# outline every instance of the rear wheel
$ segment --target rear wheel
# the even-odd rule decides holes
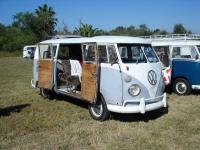
[[[54,95],[54,92],[51,90],[43,88],[40,88],[40,93],[42,97],[49,99],[53,99]]]
[[[110,113],[107,108],[107,106],[103,97],[101,95],[100,97],[97,101],[96,103],[93,103],[89,105],[89,109],[90,115],[91,115],[93,119],[103,121],[109,118],[110,117]]]
[[[176,79],[173,85],[173,88],[174,92],[178,94],[179,95],[186,95],[190,93],[191,92],[191,88],[189,82],[186,80],[182,78],[177,78],[179,79]]]

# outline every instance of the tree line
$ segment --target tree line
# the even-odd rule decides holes
[[[123,26],[119,26],[109,31],[107,31],[93,27],[92,25],[86,23],[80,22],[80,25],[73,30],[74,31],[69,31],[66,25],[59,29],[56,29],[58,21],[55,17],[56,13],[51,6],[45,4],[36,8],[34,12],[19,12],[13,16],[13,22],[7,26],[0,23],[0,51],[6,51],[13,52],[17,50],[21,50],[25,45],[30,45],[35,44],[41,41],[49,38],[55,35],[62,34],[72,34],[84,36],[89,37],[100,35],[117,35],[140,36],[159,35],[172,34],[170,33],[177,34],[188,34],[192,33],[191,31],[186,29],[182,24],[175,24],[174,27],[173,32],[169,32],[165,30],[155,29],[153,30],[149,28],[144,24],[141,24],[138,28],[132,25],[127,27]]]

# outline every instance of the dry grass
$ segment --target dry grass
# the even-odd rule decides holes
[[[70,98],[64,98],[60,97],[59,99],[50,101],[44,99],[39,95],[39,91],[30,87],[30,80],[32,76],[32,61],[15,57],[11,58],[0,58],[0,149],[77,149],[149,149],[171,149],[200,150],[200,97],[199,93],[184,97],[180,97],[174,94],[168,95],[169,105],[168,111],[156,111],[142,115],[138,114],[132,115],[127,115],[113,114],[112,119],[104,122],[99,122],[92,120],[88,112],[86,103]]]

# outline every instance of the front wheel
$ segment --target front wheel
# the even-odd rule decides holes
[[[97,101],[96,103],[93,103],[89,105],[89,109],[90,115],[91,115],[93,119],[101,121],[103,121],[109,118],[110,114],[109,110],[108,112],[107,106],[103,97],[101,96]]]
[[[191,88],[189,82],[186,80],[181,78],[177,78],[179,79],[176,79],[173,85],[173,88],[174,92],[178,94],[179,95],[186,95],[190,93],[191,92]]]

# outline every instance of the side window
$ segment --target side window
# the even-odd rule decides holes
[[[95,60],[95,45],[83,45],[83,61],[94,62]]]
[[[28,47],[27,50],[33,51],[33,47]]]
[[[115,45],[110,45],[109,44],[108,49],[109,63],[113,63],[114,61],[118,60],[118,59],[115,47],[113,46]]]
[[[98,48],[99,58],[99,62],[102,63],[108,63],[107,51],[106,46],[107,45],[99,45]]]
[[[133,63],[143,63],[141,62],[145,63],[146,61],[146,59],[143,52],[142,51],[140,47],[136,46],[131,46],[132,60]]]
[[[61,60],[65,59],[69,59],[69,47],[66,45],[60,45],[58,53],[58,59],[62,59]]]
[[[39,47],[40,59],[48,59],[52,58],[52,53],[51,46],[49,45],[39,45]]]
[[[198,54],[195,48],[196,47],[192,47],[191,52],[191,58],[194,59],[198,59]]]
[[[127,47],[119,47],[119,51],[121,58],[128,58],[128,56],[127,52],[127,50],[128,52]]]
[[[27,48],[28,54],[33,54],[34,52],[34,47],[29,47]]]
[[[172,58],[181,58],[180,49],[180,47],[173,47],[172,56]]]
[[[172,58],[181,58],[192,59],[196,59],[198,58],[198,54],[195,48],[196,47],[190,46],[185,46],[181,47],[174,47],[173,49]]]

